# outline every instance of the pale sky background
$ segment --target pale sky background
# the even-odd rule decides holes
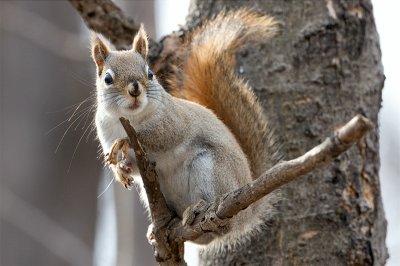
[[[400,85],[400,40],[398,27],[400,22],[399,16],[400,2],[395,0],[373,0],[374,11],[376,23],[380,37],[380,42],[382,53],[382,57],[386,79],[383,94],[383,99],[382,108],[379,116],[381,139],[380,145],[381,165],[380,177],[383,200],[388,226],[387,243],[391,257],[386,265],[389,266],[396,266],[400,265],[400,181],[400,93],[399,89]]]
[[[389,266],[396,266],[400,265],[400,210],[399,206],[400,198],[400,102],[400,40],[398,27],[400,24],[399,18],[400,2],[395,0],[373,0],[375,18],[380,38],[385,76],[386,76],[385,87],[383,91],[383,107],[380,113],[380,131],[381,141],[380,145],[381,163],[381,186],[386,216],[388,223],[387,245],[391,256],[386,265]],[[156,0],[156,28],[157,38],[167,34],[174,30],[178,29],[178,24],[184,24],[189,5],[189,0]],[[190,248],[190,252],[186,252],[187,258],[192,258],[196,257]],[[191,261],[190,265],[197,265],[196,261]]]

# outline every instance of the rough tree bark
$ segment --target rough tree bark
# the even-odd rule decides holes
[[[170,61],[176,59],[176,47],[180,42],[180,36],[206,19],[212,17],[221,10],[246,6],[274,16],[282,22],[282,33],[277,37],[262,44],[251,44],[237,53],[237,72],[248,80],[263,103],[266,113],[276,126],[278,137],[284,145],[285,158],[290,159],[298,156],[319,143],[337,127],[341,126],[337,121],[347,121],[358,112],[369,118],[376,126],[384,79],[378,37],[374,22],[371,3],[367,0],[285,1],[259,0],[195,0],[192,4],[188,22],[184,30],[165,39],[160,44],[154,43],[150,58],[156,72],[167,75]],[[357,145],[334,161],[332,165],[293,182],[282,189],[282,203],[278,214],[263,233],[256,236],[241,249],[219,257],[203,253],[200,261],[207,265],[383,265],[388,255],[385,244],[386,224],[380,194],[378,128],[375,128]]]
[[[257,0],[239,1],[217,0],[201,1],[194,1],[188,23],[189,28],[216,14],[219,10],[247,6],[275,16],[283,23],[282,33],[271,41],[249,46],[238,53],[238,73],[248,80],[263,103],[267,114],[274,121],[284,148],[286,159],[298,156],[319,142],[335,127],[340,126],[335,122],[348,120],[354,113],[364,114],[376,124],[381,102],[381,92],[384,80],[380,49],[370,1],[357,0],[351,1],[287,1]],[[233,264],[292,265],[383,265],[388,256],[385,244],[386,226],[380,193],[379,175],[379,147],[378,128],[374,128],[364,140],[336,160],[331,166],[308,175],[293,182],[282,190],[283,199],[280,211],[280,217],[273,221],[268,231],[258,236],[242,250],[219,257],[202,254],[202,263],[210,265]]]

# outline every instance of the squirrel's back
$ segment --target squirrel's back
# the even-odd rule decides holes
[[[239,47],[251,41],[259,41],[273,36],[278,30],[278,23],[271,17],[252,11],[241,9],[231,12],[222,12],[214,19],[206,23],[191,33],[186,42],[182,65],[178,66],[179,70],[168,80],[171,92],[174,96],[196,102],[212,110],[227,126],[235,136],[249,159],[250,166],[253,173],[253,178],[256,178],[279,160],[279,152],[261,105],[248,84],[237,76],[234,71],[235,59],[235,53]]]

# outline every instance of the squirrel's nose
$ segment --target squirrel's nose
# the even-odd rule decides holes
[[[141,93],[138,82],[135,79],[132,83],[132,87],[128,89],[128,93],[132,96],[134,97],[138,97]]]

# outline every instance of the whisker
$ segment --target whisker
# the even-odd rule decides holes
[[[104,99],[100,102],[99,103],[101,104],[105,102],[108,102],[108,104],[113,104],[120,100],[121,98],[117,96],[112,96],[110,97],[106,98],[108,99]]]
[[[97,196],[97,199],[103,195],[109,188],[112,183],[115,179],[114,174],[111,180],[107,186],[104,190],[104,191],[100,193],[101,194]]]
[[[45,112],[46,115],[51,114],[57,113],[60,112],[67,110],[66,114],[67,114],[73,110],[70,109],[72,109],[79,105],[83,102],[88,102],[86,101],[94,100],[96,95],[92,94],[85,99],[81,102],[76,103],[65,107],[54,111],[49,111]]]
[[[80,117],[83,117],[81,116],[85,114],[83,113],[82,113],[74,120],[73,120],[64,133],[60,141],[59,142],[55,151],[56,154],[62,142],[66,135],[69,130]],[[67,121],[69,121],[68,119]]]
[[[69,110],[80,104],[81,103],[75,103],[77,104],[73,104],[57,110],[51,111],[49,111],[45,112],[46,115],[51,114],[57,113],[67,110]]]
[[[81,120],[77,123],[74,129],[74,131],[76,131],[80,124],[84,121],[85,121],[85,117],[87,117],[90,113],[92,109],[92,106],[90,106],[90,108],[85,111],[83,115]],[[84,125],[83,128],[81,129],[84,129]]]
[[[95,85],[93,82],[90,82],[83,77],[78,74],[78,73],[71,70],[72,69],[67,69],[65,68],[61,70],[63,70],[74,79],[81,83],[82,84],[91,87]]]
[[[147,97],[150,99],[157,101],[162,104],[164,105],[165,104],[160,98],[156,97],[155,96],[151,94],[147,94]]]
[[[76,108],[75,110],[72,114],[68,120],[68,121],[73,117],[76,112],[80,107],[80,105],[81,107],[83,103],[84,104],[87,100],[89,98],[87,98],[81,102]]]
[[[86,118],[84,125],[82,127],[83,130],[86,125],[90,116],[91,115],[89,114],[93,112],[93,108],[96,106],[91,106],[91,108],[87,111]]]
[[[47,131],[46,133],[45,131],[45,135],[47,135],[51,133],[53,131],[59,127],[63,124],[67,122],[69,122],[69,118],[66,119],[55,126]],[[82,114],[83,112],[88,111],[86,110],[90,107],[84,107],[86,108],[76,113],[76,115]]]
[[[87,107],[85,107],[85,113],[83,117],[79,123],[75,126],[74,130],[76,130],[78,127],[82,122],[83,121],[85,121],[83,127],[82,125],[82,129],[84,129],[86,125],[91,113],[92,113],[94,108],[95,108],[95,105],[91,105]]]
[[[95,132],[96,128],[95,126],[92,126],[92,128],[87,135],[86,139],[86,143],[88,143],[90,135],[94,132]]]
[[[72,165],[73,160],[75,157],[76,152],[82,140],[85,135],[85,134],[90,127],[93,123],[93,122],[89,124],[89,125],[83,133],[78,142],[77,145],[76,145],[71,159],[70,162],[67,172],[68,173],[69,173]]]

